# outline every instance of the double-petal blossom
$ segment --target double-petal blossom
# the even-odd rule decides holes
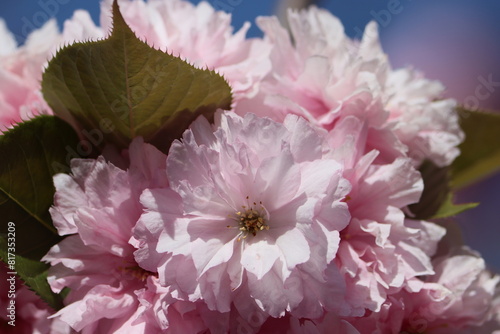
[[[149,269],[149,257],[158,259],[158,254],[164,255],[158,265],[161,284],[176,285],[180,295],[193,299],[203,298],[210,309],[228,312],[232,303],[238,303],[240,299],[234,297],[242,290],[246,292],[246,299],[255,301],[259,308],[275,318],[289,311],[304,315],[311,311],[306,305],[334,308],[340,307],[322,292],[337,290],[343,296],[342,281],[336,267],[327,266],[335,257],[338,248],[340,231],[346,227],[350,216],[344,199],[351,186],[342,176],[342,165],[332,159],[323,158],[322,132],[311,127],[304,119],[289,115],[283,124],[248,114],[244,118],[227,112],[221,115],[216,130],[203,118],[199,118],[183,136],[182,141],[173,142],[167,160],[167,172],[171,189],[145,190],[141,200],[147,211],[141,218],[137,229],[150,238],[141,238],[149,251],[144,261]],[[183,278],[188,276],[194,278],[186,282]],[[183,263],[179,272],[178,262]]]

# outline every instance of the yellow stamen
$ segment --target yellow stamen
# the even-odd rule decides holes
[[[240,241],[247,238],[249,234],[256,236],[257,232],[265,230],[270,230],[266,220],[267,212],[260,201],[258,206],[257,202],[253,202],[252,201],[253,205],[249,205],[247,201],[247,205],[242,205],[242,211],[237,211],[233,217],[233,218],[238,224],[238,226],[234,226],[240,231],[237,240]],[[249,195],[245,198],[249,201]],[[232,228],[232,226],[228,226],[228,228]]]

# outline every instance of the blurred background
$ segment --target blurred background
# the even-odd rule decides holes
[[[411,66],[423,72],[427,78],[440,80],[448,87],[447,96],[455,98],[467,107],[500,111],[500,1],[495,0],[318,0],[208,0],[214,7],[232,13],[234,29],[239,29],[245,21],[254,22],[255,16],[283,14],[285,7],[312,4],[328,9],[344,23],[346,34],[354,38],[360,38],[365,25],[372,20],[378,21],[383,48],[388,55],[394,68],[405,66]],[[500,273],[500,173],[458,193],[458,202],[481,202],[480,206],[457,217],[466,243],[482,254],[492,269]],[[6,22],[9,29],[14,33],[19,44],[23,43],[29,33],[43,25],[50,17],[55,17],[60,25],[71,16],[75,9],[83,8],[90,12],[95,22],[99,23],[99,0],[22,0],[14,1],[0,0],[0,15]],[[253,24],[248,36],[261,36],[259,29]],[[480,94],[486,90],[491,94]],[[192,0],[195,4],[201,1]]]

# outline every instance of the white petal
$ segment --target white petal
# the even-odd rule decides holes
[[[270,245],[266,240],[259,240],[261,241],[252,242],[248,244],[245,248],[242,253],[241,264],[246,270],[255,275],[257,279],[261,279],[273,266],[275,262],[280,256],[280,249],[274,245]]]

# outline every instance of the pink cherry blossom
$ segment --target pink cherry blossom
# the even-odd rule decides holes
[[[435,273],[431,264],[431,257],[436,252],[437,244],[445,233],[445,229],[429,222],[414,220],[406,217],[407,205],[417,202],[421,195],[423,188],[422,178],[412,165],[410,158],[400,157],[390,163],[382,163],[376,158],[380,153],[376,150],[364,153],[370,138],[367,122],[351,115],[338,121],[335,130],[328,133],[327,139],[332,150],[329,154],[344,164],[344,176],[350,183],[352,188],[346,200],[351,216],[350,224],[341,233],[341,242],[335,261],[345,279],[347,293],[346,298],[352,309],[351,316],[361,316],[368,311],[378,312],[388,296],[404,288],[414,291],[420,289],[422,284],[416,277]]]
[[[71,163],[72,175],[59,174],[54,177],[56,192],[54,206],[51,211],[54,224],[61,235],[72,234],[53,247],[43,259],[52,265],[48,278],[49,283],[55,292],[59,292],[65,287],[72,289],[65,300],[66,306],[54,315],[77,331],[84,333],[93,333],[104,328],[109,332],[123,332],[127,331],[152,332],[159,329],[159,325],[154,321],[145,321],[156,317],[143,310],[136,292],[146,287],[156,274],[140,268],[134,259],[134,251],[132,230],[143,211],[138,198],[145,187],[167,187],[165,171],[165,156],[153,147],[143,143],[139,137],[132,143],[129,152],[130,168],[126,171],[106,162],[102,156],[96,160],[73,159]]]
[[[6,44],[3,44],[0,54],[0,131],[4,131],[16,123],[29,119],[39,114],[51,113],[40,92],[40,84],[43,66],[50,57],[53,46],[59,42],[59,37],[57,25],[55,20],[51,20],[39,29],[32,32],[28,37],[24,45],[18,48],[15,47],[15,41],[12,35],[6,28],[4,24],[0,24],[0,39],[5,40]]]
[[[494,276],[485,270],[484,261],[476,254],[465,248],[450,255],[440,257],[433,260],[436,273],[425,278],[421,290],[417,292],[403,290],[396,294],[390,296],[386,301],[379,312],[368,313],[365,317],[348,319],[361,333],[424,333],[437,334],[460,333],[489,333],[500,328],[494,318],[496,317],[493,301],[494,296],[500,277]]]
[[[161,284],[175,288],[179,297],[191,300],[203,299],[210,309],[225,312],[230,311],[231,303],[238,309],[252,301],[269,316],[278,317],[289,311],[299,316],[322,316],[322,308],[338,310],[342,307],[343,283],[337,267],[328,265],[336,256],[340,231],[345,228],[349,218],[347,207],[343,200],[350,187],[342,175],[342,167],[337,161],[323,158],[323,132],[319,133],[302,119],[289,115],[283,124],[249,114],[242,118],[229,113],[221,115],[215,131],[204,118],[199,118],[184,135],[182,141],[173,142],[167,160],[167,171],[171,189],[146,190],[140,198],[147,211],[142,217],[137,227],[139,239],[151,255],[136,258],[141,266],[152,269],[156,266],[149,259],[156,259]],[[324,295],[328,291],[340,298]]]
[[[134,251],[139,259],[144,249],[136,250],[142,244],[131,233],[142,212],[139,196],[147,187],[149,191],[168,189],[166,170],[166,157],[150,144],[144,144],[141,138],[136,138],[125,155],[130,162],[127,170],[120,169],[100,157],[96,160],[73,159],[71,167],[72,175],[59,174],[54,177],[56,189],[54,207],[50,208],[54,223],[61,235],[71,234],[53,248],[43,259],[52,265],[48,279],[53,291],[58,292],[68,286],[71,290],[65,301],[65,307],[53,315],[57,321],[67,323],[75,330],[85,333],[112,333],[133,332],[179,334],[195,334],[209,330],[214,333],[227,332],[230,328],[244,325],[249,326],[234,307],[225,313],[209,310],[203,301],[192,302],[178,298],[171,288],[160,286],[155,268],[149,271],[147,266],[140,267],[134,259]]]
[[[265,34],[265,40],[272,45],[271,56],[272,70],[262,81],[258,95],[250,100],[243,101],[235,108],[238,113],[254,112],[280,120],[288,113],[298,114],[328,130],[334,129],[338,121],[344,117],[352,115],[367,121],[369,136],[375,140],[366,148],[365,154],[375,147],[379,152],[378,160],[389,162],[407,153],[417,165],[428,158],[440,166],[449,165],[459,153],[456,147],[464,138],[458,124],[458,118],[454,111],[455,101],[442,99],[443,88],[440,84],[423,79],[409,70],[393,71],[380,46],[376,24],[372,22],[367,26],[362,41],[351,40],[345,35],[343,25],[327,11],[312,7],[298,12],[290,11],[288,17],[291,35],[281,26],[276,18],[259,18],[257,22]]]
[[[40,28],[31,32],[24,44],[18,47],[12,34],[7,29],[3,21],[0,22],[0,131],[4,131],[16,123],[30,119],[39,114],[52,114],[52,111],[43,98],[40,85],[44,68],[62,45],[84,40],[95,39],[103,37],[102,33],[94,24],[87,11],[77,11],[72,18],[66,21],[64,25],[64,33],[60,33],[55,20],[50,20]]]
[[[500,280],[500,276],[493,276],[486,270],[484,260],[478,255],[465,248],[448,257],[440,257],[433,261],[436,274],[428,278],[422,290],[417,297],[411,298],[414,303],[413,312],[409,315],[414,319],[419,319],[423,327],[423,320],[427,321],[426,330],[430,333],[439,334],[461,329],[483,325],[488,320],[489,312],[497,285]],[[409,321],[406,325],[409,330],[416,326]]]
[[[257,19],[265,38],[246,39],[249,23],[233,34],[230,14],[215,11],[206,1],[197,5],[181,0],[123,0],[118,2],[123,16],[137,36],[156,48],[177,55],[198,67],[212,69],[224,75],[234,91],[233,112],[217,111],[214,125],[200,116],[171,147],[167,156],[137,137],[126,151],[111,156],[71,160],[71,173],[54,176],[56,192],[50,214],[60,236],[67,236],[42,259],[51,265],[47,279],[54,293],[70,288],[62,309],[53,312],[23,285],[17,292],[19,331],[39,333],[164,333],[171,334],[234,333],[340,334],[389,333],[467,334],[500,333],[500,277],[489,272],[479,254],[446,239],[447,230],[438,222],[417,219],[408,206],[419,201],[425,185],[417,168],[426,159],[442,167],[450,165],[459,153],[458,146],[463,139],[453,100],[443,99],[444,87],[409,68],[393,70],[380,45],[376,24],[369,23],[360,42],[347,37],[338,19],[317,7],[288,14],[289,34],[274,17]],[[87,12],[78,10],[59,32],[53,20],[30,35],[26,44],[19,47],[0,19],[0,131],[40,113],[52,113],[40,94],[41,69],[59,46],[78,40],[95,40],[105,37],[111,29],[111,0],[102,1],[101,27],[95,25]],[[1,293],[0,305],[6,304],[5,293]]]
[[[443,99],[445,88],[440,82],[428,80],[421,74],[411,69],[398,69],[390,72],[385,87],[386,107],[390,112],[389,124],[394,126],[394,131],[398,137],[409,149],[409,156],[415,161],[419,162],[426,159],[433,161],[437,165],[442,167],[449,165],[460,153],[458,146],[464,139],[464,135],[460,128],[458,121],[458,115],[454,110],[456,106],[456,101],[449,99]]]

